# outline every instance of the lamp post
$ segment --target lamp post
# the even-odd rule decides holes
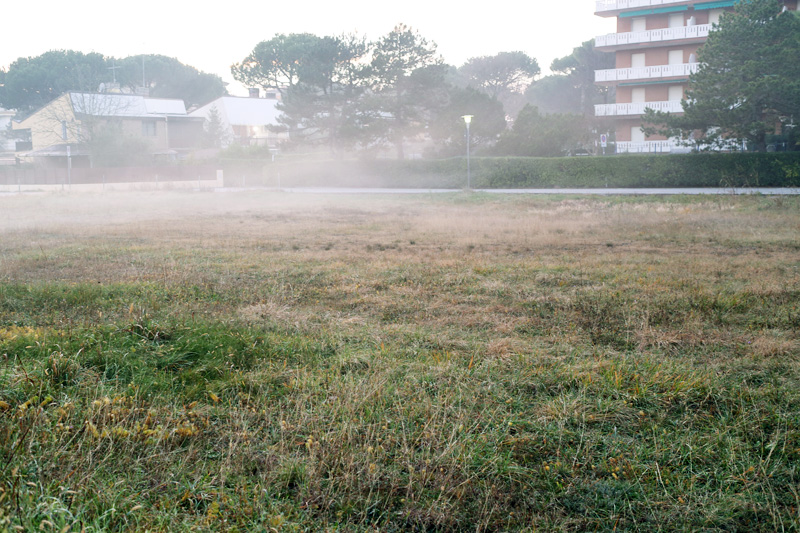
[[[464,115],[462,117],[466,125],[466,136],[467,158],[467,190],[471,190],[471,179],[470,156],[470,126],[473,116],[474,115]]]

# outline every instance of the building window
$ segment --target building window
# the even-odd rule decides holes
[[[721,15],[726,11],[723,9],[713,9],[709,11],[709,24],[715,25],[713,24],[719,25]]]
[[[669,86],[668,91],[668,101],[679,101],[683,99],[683,86],[679,85],[674,86]]]
[[[669,23],[668,21],[669,28],[682,27],[684,26],[684,13],[677,13],[675,14],[670,14],[669,17]]]
[[[61,134],[64,141],[68,140],[67,123],[67,122],[62,120],[61,122],[61,126],[62,132]]]
[[[155,137],[157,134],[157,122],[150,120],[148,121],[142,121],[142,136],[147,137]]]

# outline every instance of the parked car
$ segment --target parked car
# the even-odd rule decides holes
[[[582,156],[589,156],[594,155],[589,151],[588,150],[581,148],[577,148],[579,149],[574,149],[569,151],[568,154],[569,157]]]

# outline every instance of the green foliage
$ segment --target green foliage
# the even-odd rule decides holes
[[[503,106],[499,101],[471,87],[463,88],[451,87],[448,92],[448,104],[438,112],[431,122],[428,130],[431,137],[437,144],[437,156],[444,157],[462,155],[466,149],[464,115],[474,115],[470,131],[471,146],[478,152],[495,144],[499,135],[506,129],[506,121]]]
[[[117,72],[117,78],[121,85],[126,87],[132,91],[142,86],[143,74],[141,70],[144,66],[144,79],[152,97],[183,99],[187,107],[204,104],[226,94],[225,84],[219,76],[199,71],[195,68],[182,63],[177,59],[159,55],[138,55],[124,58],[115,62],[120,68]]]
[[[459,73],[466,78],[468,85],[484,91],[491,96],[498,99],[506,92],[524,93],[527,88],[541,71],[537,61],[523,52],[502,52],[492,56],[483,56],[469,59],[466,63],[459,68]]]
[[[370,133],[375,142],[388,141],[396,147],[398,159],[404,159],[404,144],[406,140],[423,132],[432,113],[446,103],[445,67],[441,58],[436,51],[436,46],[409,27],[401,24],[374,44],[371,66],[371,86],[374,96],[367,104],[378,117]]]
[[[142,232],[142,222],[115,225],[114,232],[51,234],[49,228],[23,229],[3,241],[4,280],[0,296],[0,531],[475,531],[529,531],[532,525],[550,531],[791,531],[797,522],[800,440],[796,247],[797,201],[750,197],[709,199],[550,199],[469,194],[375,200],[325,200],[310,207],[295,206],[267,217],[249,210],[267,195],[238,210],[204,214],[219,235]],[[130,283],[85,281],[87,269],[109,261],[108,274],[133,261],[147,265]],[[318,222],[318,233],[297,225],[307,217]],[[36,208],[60,204],[38,196]],[[259,226],[242,235],[243,221]]]
[[[694,187],[794,187],[800,186],[796,173],[800,166],[800,155],[792,153],[760,154],[711,154],[655,155],[608,157],[578,157],[558,159],[486,159],[476,161],[473,165],[473,174],[488,187]]]
[[[120,122],[114,121],[106,121],[101,124],[96,125],[92,130],[85,143],[89,150],[93,166],[107,167],[141,166],[151,161],[150,154],[151,147],[149,142],[144,138],[126,133]]]
[[[582,109],[581,98],[582,93],[581,87],[576,85],[571,77],[561,74],[553,74],[536,81],[526,92],[526,100],[545,114],[562,113],[571,113]]]
[[[204,144],[209,147],[220,148],[228,143],[227,134],[225,130],[220,113],[216,106],[217,105],[212,106],[204,123]]]
[[[86,54],[69,50],[65,51],[51,51],[35,57],[20,58],[10,65],[0,92],[0,107],[18,109],[23,115],[45,105],[65,92],[96,92],[101,83],[108,82],[112,79],[109,69],[113,61],[115,67],[119,67],[116,76],[121,85],[133,89],[141,86],[142,74],[142,56],[132,56],[117,61],[97,53]],[[145,59],[146,77],[152,96],[183,99],[188,105],[201,104],[227,93],[219,76],[204,73],[181,63],[176,59],[158,55],[147,55]]]
[[[313,77],[316,58],[308,55],[310,51],[315,49],[319,43],[321,38],[312,34],[305,33],[301,34],[277,34],[270,40],[260,42],[242,62],[234,64],[231,68],[232,74],[235,80],[248,87],[259,87],[281,91],[282,95],[289,89],[296,86],[307,75]]]
[[[509,97],[519,98],[540,70],[535,60],[520,52],[505,53],[471,60],[460,72],[464,86],[473,85],[473,91],[449,87],[446,78],[447,70],[436,50],[436,45],[405,25],[398,25],[389,34],[372,43],[354,35],[322,38],[312,34],[280,34],[257,45],[248,57],[231,68],[235,79],[248,86],[279,90],[282,94],[280,124],[274,129],[290,133],[285,148],[327,146],[331,154],[337,156],[355,148],[367,151],[393,144],[401,160],[405,155],[404,145],[409,140],[431,131],[443,153],[450,153],[459,136],[455,113],[476,115],[476,142],[494,139],[501,129],[502,112],[492,100],[500,99],[509,106]],[[476,89],[488,94],[492,99],[481,98]],[[372,60],[367,64],[364,60],[369,54]]]
[[[499,155],[524,156],[531,157],[556,157],[566,155],[568,151],[582,146],[588,142],[591,136],[591,126],[589,122],[579,115],[560,114],[542,115],[536,107],[527,105],[519,114],[511,130],[504,133],[493,152]]]
[[[280,34],[267,41],[261,42],[245,60],[232,67],[234,78],[248,86],[279,90],[283,97],[278,107],[281,112],[275,130],[288,132],[290,139],[285,148],[316,146],[327,146],[332,154],[339,154],[363,139],[365,128],[370,124],[370,117],[362,109],[360,99],[368,83],[369,69],[364,60],[370,49],[365,39],[352,35],[318,37],[312,34]]]
[[[537,61],[523,52],[502,52],[492,56],[483,56],[470,59],[458,69],[458,73],[463,79],[466,85],[482,91],[501,102],[507,115],[516,117],[524,103],[522,96],[541,71]]]
[[[407,26],[399,25],[391,32],[372,44],[354,36],[320,37],[310,34],[278,35],[257,45],[248,57],[232,67],[233,77],[246,85],[280,90],[283,95],[279,129],[289,133],[288,147],[328,146],[332,155],[340,156],[346,151],[356,148],[366,151],[390,145],[395,147],[399,159],[404,159],[407,140],[429,134],[437,144],[435,151],[441,155],[457,155],[462,133],[460,115],[475,115],[474,139],[477,145],[491,146],[504,127],[502,114],[516,116],[524,105],[524,94],[540,71],[537,61],[521,52],[505,52],[492,56],[473,58],[460,68],[449,73],[436,51],[436,46]],[[520,118],[516,132],[509,135],[502,153],[509,155],[560,155],[585,143],[592,129],[608,129],[567,115],[545,118],[528,109]],[[564,83],[552,89],[561,99],[567,93],[570,109],[590,109],[602,92],[593,84],[593,69],[603,68],[613,54],[597,53],[590,40],[557,63]],[[362,59],[372,53],[372,62],[367,66]],[[554,107],[565,107],[562,101]]]
[[[614,68],[615,54],[597,51],[594,47],[594,41],[590,40],[575,48],[571,55],[556,59],[551,63],[551,70],[555,73],[532,84],[526,94],[528,102],[539,107],[544,113],[580,113],[587,117],[593,117],[593,105],[605,103],[613,96],[609,87],[599,85],[594,82],[594,71],[603,69]]]
[[[289,132],[290,140],[287,146],[326,146],[331,154],[338,155],[351,148],[364,138],[364,128],[370,124],[370,115],[363,110],[361,98],[367,86],[369,69],[364,60],[368,53],[368,45],[365,40],[354,35],[345,35],[338,37],[324,37],[308,41],[307,50],[303,55],[297,83],[286,90],[283,99],[277,107],[282,113],[278,119],[282,126],[281,130]]]
[[[644,119],[647,133],[661,132],[709,147],[723,146],[731,140],[746,140],[752,149],[763,152],[767,150],[766,136],[775,132],[777,124],[785,124],[800,116],[800,63],[796,60],[800,53],[800,19],[790,13],[781,13],[783,2],[776,0],[747,0],[738,2],[734,12],[723,14],[719,23],[699,52],[700,67],[697,73],[691,76],[682,117],[649,110]]]
[[[477,188],[601,188],[740,187],[800,187],[800,153],[783,152],[766,154],[748,153],[711,153],[668,155],[640,155],[549,158],[515,157],[474,157],[471,163],[473,185]],[[466,186],[466,161],[464,157],[438,160],[393,160],[281,162],[264,166],[258,163],[253,171],[257,176],[266,176],[273,185],[277,184],[276,176],[280,174],[282,186],[318,186],[460,188]],[[234,174],[241,173],[241,166],[237,166]]]
[[[50,51],[36,57],[20,58],[13,62],[4,76],[3,89],[0,93],[0,106],[9,109],[16,109],[22,114],[27,114],[36,109],[43,106],[67,91],[85,91],[94,92],[102,82],[108,81],[109,73],[104,55],[92,52],[88,54],[69,50],[67,51]]]

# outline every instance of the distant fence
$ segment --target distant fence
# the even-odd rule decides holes
[[[0,167],[0,186],[12,187],[14,186],[86,184],[97,185],[108,184],[177,182],[206,181],[213,181],[217,179],[216,166],[164,166],[162,167],[138,167],[74,168],[69,171],[64,168],[22,168]]]

